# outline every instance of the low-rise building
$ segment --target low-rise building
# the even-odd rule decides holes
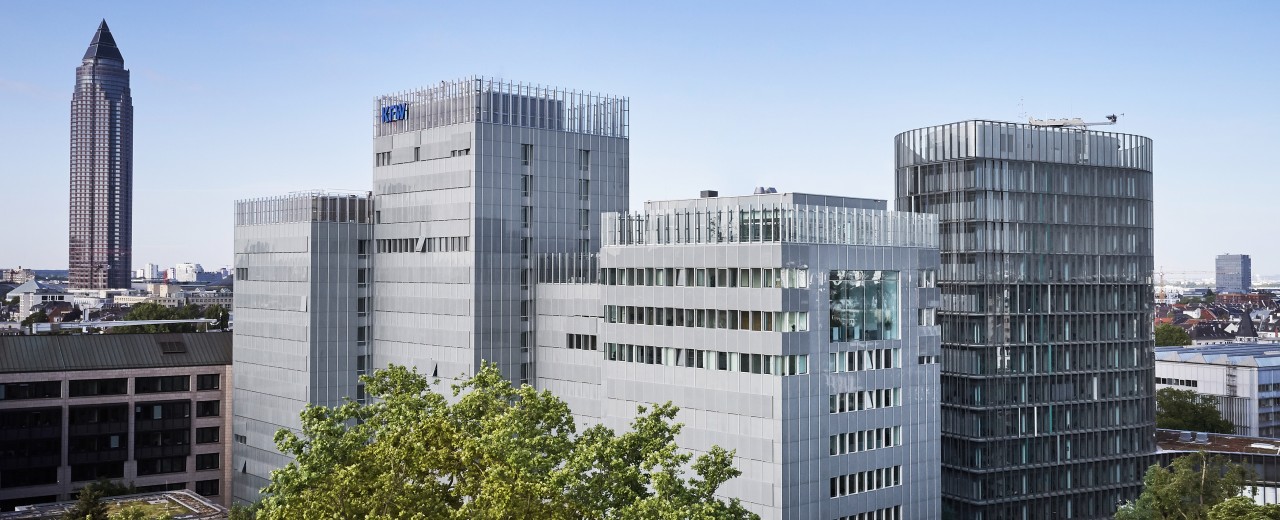
[[[231,410],[230,376],[232,335],[228,333],[0,336],[0,511],[12,510],[15,506],[69,500],[78,489],[95,480],[106,479],[134,484],[141,491],[189,489],[224,504],[228,499],[230,471],[229,447]]]
[[[15,321],[22,321],[30,315],[34,307],[48,302],[67,301],[69,294],[61,287],[32,280],[18,286],[8,293],[7,298],[19,297],[19,307]]]
[[[1242,435],[1280,438],[1280,343],[1252,340],[1180,347],[1156,347],[1155,373],[1157,389],[1169,387],[1187,390],[1214,397],[1223,416],[1235,425],[1235,434]]]

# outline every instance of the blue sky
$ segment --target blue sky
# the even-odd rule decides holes
[[[1280,274],[1280,241],[1269,238],[1277,166],[1269,152],[1279,144],[1280,2],[776,2],[138,2],[7,2],[0,6],[0,170],[7,226],[0,226],[0,265],[65,269],[69,105],[75,69],[100,19],[106,18],[131,70],[135,115],[134,262],[168,265],[189,260],[214,268],[231,263],[233,200],[310,189],[368,189],[371,182],[371,113],[373,96],[475,74],[630,96],[632,207],[648,200],[694,196],[701,188],[741,195],[759,184],[797,191],[892,199],[892,137],[907,129],[973,118],[1019,120],[1022,112],[1039,118],[1125,114],[1114,130],[1154,138],[1156,265],[1171,271],[1212,271],[1214,255],[1227,252],[1252,254],[1255,274]]]

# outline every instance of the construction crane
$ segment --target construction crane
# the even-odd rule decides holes
[[[1092,126],[1113,125],[1117,123],[1118,116],[1114,114],[1104,117],[1108,121],[1102,122],[1085,122],[1082,118],[1059,119],[1049,119],[1043,120],[1032,118],[1028,119],[1031,126],[1044,127],[1071,128],[1077,128],[1082,129]]]

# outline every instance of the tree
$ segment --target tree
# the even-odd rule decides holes
[[[1174,346],[1191,345],[1192,341],[1188,333],[1180,327],[1170,324],[1160,324],[1155,327],[1155,346]]]
[[[1171,388],[1164,388],[1156,391],[1156,424],[1157,428],[1214,433],[1224,433],[1229,434],[1234,432],[1234,426],[1230,421],[1223,419],[1216,406],[1216,402],[1213,397],[1196,393],[1191,390],[1179,390]]]
[[[72,310],[63,315],[62,320],[65,322],[77,321],[81,319],[83,315],[83,312],[79,306],[73,306]]]
[[[102,502],[103,492],[96,486],[91,484],[81,489],[78,495],[77,501],[63,516],[63,520],[109,520],[107,506]]]
[[[1208,520],[1210,510],[1228,498],[1240,495],[1247,477],[1246,470],[1241,466],[1220,455],[1208,456],[1203,451],[1175,458],[1168,469],[1157,464],[1150,467],[1144,478],[1144,489],[1137,501],[1124,504],[1114,516],[1114,520]]]
[[[47,323],[49,319],[48,315],[42,310],[38,310],[28,315],[20,324],[21,326],[25,327],[37,323]]]
[[[1237,496],[1226,500],[1210,509],[1207,516],[1208,520],[1280,520],[1280,505],[1274,504],[1258,505],[1252,498]]]
[[[1213,304],[1216,300],[1216,295],[1211,289],[1207,289],[1202,301],[1206,304]]]
[[[674,444],[681,426],[672,422],[678,409],[670,403],[639,409],[631,430],[620,435],[603,426],[593,426],[578,434],[568,406],[548,392],[539,392],[527,385],[514,387],[491,365],[485,365],[475,376],[452,386],[454,402],[433,390],[427,378],[397,365],[364,378],[372,405],[350,402],[334,408],[309,406],[301,413],[301,434],[282,429],[275,437],[277,447],[296,461],[273,473],[256,518],[269,519],[315,518],[448,519],[756,518],[735,499],[726,501],[713,496],[722,483],[741,474],[732,465],[733,454],[716,446],[686,466],[694,457]]]
[[[223,330],[227,327],[229,316],[229,314],[225,308],[218,304],[213,304],[204,309],[203,317],[209,319],[218,320],[215,324],[211,325],[211,328]]]
[[[232,505],[228,513],[227,520],[255,520],[260,504],[256,502],[247,505],[238,503]]]

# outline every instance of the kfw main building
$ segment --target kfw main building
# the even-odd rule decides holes
[[[509,380],[552,391],[570,405],[580,422],[626,429],[640,404],[671,401],[680,407],[681,447],[701,453],[715,444],[736,451],[735,465],[744,472],[721,489],[767,519],[872,519],[939,518],[944,491],[957,500],[974,500],[960,481],[944,489],[940,371],[944,337],[935,320],[946,291],[980,295],[983,303],[1011,297],[975,288],[991,279],[947,277],[950,289],[940,288],[939,216],[954,218],[912,185],[902,184],[899,203],[931,213],[892,212],[883,200],[794,193],[762,193],[647,202],[639,213],[629,212],[628,99],[471,77],[429,88],[378,97],[373,107],[373,191],[367,194],[311,193],[236,202],[236,288],[234,497],[255,500],[273,470],[289,462],[271,442],[276,429],[299,428],[298,413],[306,403],[329,405],[366,397],[357,376],[394,362],[446,380],[474,373],[482,362],[496,363]],[[1110,366],[1112,354],[1046,345],[985,348],[977,336],[952,352],[971,351],[982,366],[955,376],[954,392],[981,385],[1032,382],[1033,394],[1099,391],[1085,371],[1107,371],[1102,394],[1135,405],[1134,418],[1148,413],[1150,353],[1140,351],[1130,364]],[[1075,437],[1090,490],[1131,490],[1148,442],[1140,437],[1115,448]],[[1032,315],[995,306],[965,311],[969,296],[951,296],[952,327],[977,319],[1000,331],[1035,317],[1056,277],[1013,291]],[[993,424],[986,419],[1033,422],[1060,404],[1014,407],[986,400],[953,407],[953,414],[982,416],[962,424]],[[1074,306],[1124,306],[1151,282],[1124,278],[1120,290],[1067,287]],[[1026,473],[987,474],[986,461],[949,460],[953,475],[1005,493]],[[1106,424],[1110,411],[1064,402],[1097,436],[1107,429],[1150,430],[1146,423]],[[1117,347],[1143,347],[1141,311],[1119,310]],[[1053,502],[1063,518],[1105,514],[1114,495],[1099,494],[1087,503]],[[1052,377],[988,367],[1021,367],[1023,354],[1054,356]],[[972,446],[989,428],[967,432],[958,421],[947,443]],[[1054,268],[1087,269],[1081,282],[1113,276],[1052,257]],[[966,277],[967,253],[948,253],[945,265]],[[1101,326],[1075,325],[1076,334],[1113,334],[1111,321]],[[986,518],[1032,511],[1005,501]],[[1137,463],[1118,472],[1097,461],[1116,456]],[[1016,453],[1013,430],[992,454]],[[1035,464],[1050,464],[1035,451]]]

